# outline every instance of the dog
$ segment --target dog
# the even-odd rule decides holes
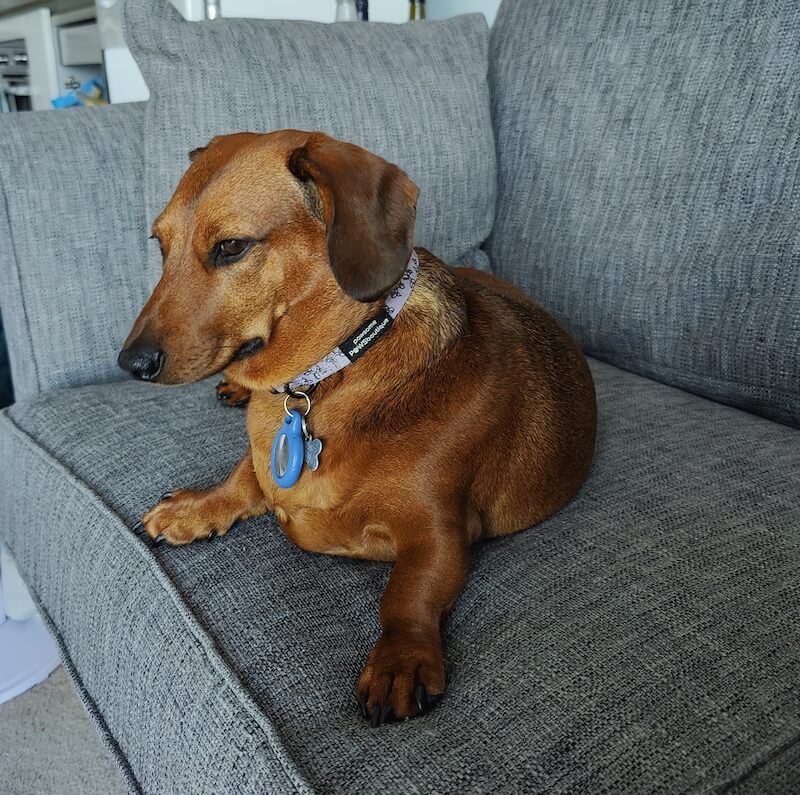
[[[569,503],[590,471],[595,443],[596,407],[592,377],[582,351],[552,317],[520,291],[487,272],[446,266],[428,251],[413,246],[418,188],[401,169],[360,147],[317,133],[287,130],[267,134],[245,133],[221,136],[195,152],[173,196],[152,227],[163,253],[163,275],[135,322],[119,356],[119,364],[138,379],[164,384],[186,384],[224,371],[232,403],[245,402],[249,447],[226,481],[208,490],[179,490],[166,494],[137,524],[149,538],[179,545],[227,533],[236,522],[272,511],[285,534],[302,550],[395,563],[380,606],[381,636],[369,654],[356,688],[361,715],[373,726],[426,713],[446,690],[441,628],[466,581],[472,543],[533,527]],[[331,356],[343,367],[330,373]]]

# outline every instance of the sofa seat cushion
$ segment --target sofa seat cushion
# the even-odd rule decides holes
[[[621,792],[711,790],[727,786],[754,793],[764,781],[800,783],[797,745],[800,714],[800,436],[793,430],[593,361],[600,411],[597,457],[590,479],[572,505],[534,530],[475,547],[472,574],[446,630],[448,694],[426,718],[370,730],[357,714],[353,687],[367,652],[378,635],[377,610],[389,565],[307,554],[292,546],[268,516],[242,524],[224,538],[183,548],[149,547],[127,528],[169,487],[213,484],[231,468],[245,446],[244,413],[218,405],[209,383],[174,390],[124,382],[57,392],[14,406],[0,418],[0,457],[13,463],[0,485],[0,528],[58,637],[79,689],[132,789],[148,792]]]

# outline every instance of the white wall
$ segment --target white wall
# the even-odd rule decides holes
[[[501,0],[426,0],[427,19],[441,19],[460,14],[478,12],[484,14],[490,27],[494,22]]]
[[[334,22],[336,4],[335,0],[221,0],[222,15],[226,17],[239,17],[301,19],[328,22]],[[409,5],[408,0],[370,0],[369,5],[370,20],[380,22],[405,22],[408,18]]]
[[[335,14],[335,0],[221,0],[222,16],[229,17],[280,18],[314,20],[324,22],[333,22]],[[427,15],[429,19],[442,19],[459,14],[476,12],[483,13],[489,24],[493,24],[501,0],[426,0]],[[370,21],[400,23],[408,20],[409,0],[369,0]],[[203,17],[203,0],[172,0],[188,18],[199,19]]]
[[[225,17],[290,18],[332,22],[335,15],[336,0],[221,0],[221,13]],[[147,99],[149,94],[140,73],[126,47],[114,47],[106,50],[106,68],[112,102],[127,102]],[[430,20],[442,19],[459,14],[477,12],[483,13],[489,24],[493,24],[501,0],[426,0],[427,15]],[[401,23],[408,20],[409,0],[369,0],[370,16],[372,21]],[[170,0],[188,19],[202,19],[204,15],[204,0]]]

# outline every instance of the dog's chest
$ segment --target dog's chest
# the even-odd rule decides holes
[[[353,478],[352,468],[341,466],[347,451],[337,450],[331,440],[323,438],[323,448],[318,469],[312,472],[305,466],[298,481],[289,488],[281,488],[276,484],[271,471],[271,454],[273,441],[283,419],[282,400],[276,412],[273,400],[250,408],[248,415],[248,428],[255,472],[268,506],[275,514],[284,532],[298,546],[309,551],[378,559],[393,559],[393,544],[386,529],[369,520],[356,495],[360,491],[358,480]]]

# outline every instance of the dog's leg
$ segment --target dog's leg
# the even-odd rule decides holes
[[[393,571],[382,600],[380,612],[382,635],[370,654],[358,684],[358,699],[363,717],[370,720],[372,726],[421,714],[434,706],[440,700],[445,688],[441,627],[463,586],[469,566],[469,544],[457,531],[447,533],[440,530],[427,532],[420,530],[410,545],[398,550]]]
[[[144,514],[139,525],[151,539],[162,539],[173,545],[187,544],[195,540],[211,538],[215,535],[224,535],[236,521],[263,514],[268,510],[263,493],[256,477],[250,448],[224,482],[207,490],[180,490],[166,494],[154,507]]]

